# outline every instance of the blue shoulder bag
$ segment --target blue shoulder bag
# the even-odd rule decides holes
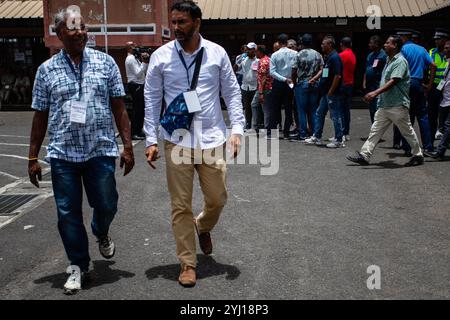
[[[181,93],[173,100],[167,108],[165,113],[160,122],[162,127],[166,130],[168,134],[172,135],[175,130],[182,129],[190,130],[191,124],[195,113],[189,113],[187,105],[184,97],[184,93]],[[199,75],[203,56],[204,48],[202,48],[197,55],[195,61],[195,69],[194,74],[190,88],[191,91],[196,89],[198,82]],[[189,69],[186,64],[181,52],[178,52],[181,60],[187,71],[187,73]],[[188,78],[189,81],[189,75]]]

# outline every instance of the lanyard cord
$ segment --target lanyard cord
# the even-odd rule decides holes
[[[79,68],[80,72],[80,76],[78,80],[78,77],[76,71],[73,65],[71,60],[67,54],[67,53],[64,52],[64,56],[70,68],[73,73],[79,84],[79,100],[81,97],[82,90],[83,72],[83,52],[82,54],[80,63]]]
[[[196,64],[197,60],[198,52],[197,54],[192,62],[188,67],[181,51],[182,50],[179,50],[176,43],[175,42],[175,46],[181,61],[186,71],[188,83],[188,84],[191,89],[191,82],[189,74],[189,70]]]

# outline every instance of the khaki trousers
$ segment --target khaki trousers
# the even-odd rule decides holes
[[[409,111],[406,107],[395,107],[391,108],[379,108],[375,115],[375,120],[371,128],[371,131],[368,139],[361,149],[361,153],[368,162],[376,146],[383,135],[392,123],[397,126],[405,139],[407,140],[411,147],[411,151],[414,156],[423,156],[417,136],[413,128],[410,120]]]
[[[219,147],[214,149],[200,150],[195,150],[181,147],[165,140],[166,171],[167,175],[168,187],[171,198],[172,212],[172,226],[176,242],[177,254],[182,266],[187,266],[196,267],[196,235],[194,223],[194,216],[192,210],[192,199],[194,171],[197,171],[202,192],[204,196],[204,206],[203,211],[198,217],[198,225],[200,233],[209,232],[214,228],[218,221],[224,206],[227,200],[226,177],[225,145]]]

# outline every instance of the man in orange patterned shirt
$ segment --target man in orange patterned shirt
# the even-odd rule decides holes
[[[265,46],[257,46],[256,54],[259,61],[257,81],[258,84],[257,89],[257,93],[259,101],[259,106],[263,105],[264,121],[264,128],[268,130],[268,137],[270,137],[270,133],[269,120],[271,116],[270,112],[272,111],[271,108],[271,94],[273,79],[270,75],[270,59],[267,55],[267,51]]]

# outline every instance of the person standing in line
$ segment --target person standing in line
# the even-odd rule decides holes
[[[257,89],[257,78],[258,60],[256,56],[256,52],[257,46],[254,42],[247,43],[247,57],[243,59],[241,63],[237,65],[237,70],[242,72],[243,78],[241,87],[242,101],[244,108],[246,120],[246,125],[245,129],[248,130],[252,129],[252,102],[255,96]]]
[[[381,38],[377,35],[371,37],[368,45],[371,52],[367,57],[366,66],[366,70],[364,76],[363,85],[363,89],[366,94],[374,91],[378,89],[380,85],[381,80],[381,76],[387,61],[387,56],[385,52],[382,48],[382,42]],[[372,125],[374,122],[374,117],[377,110],[378,97],[369,102],[369,109],[371,121]],[[366,141],[368,138],[361,138],[361,140]]]
[[[281,34],[278,39],[281,47],[279,50],[272,55],[270,65],[270,74],[274,79],[272,88],[271,99],[274,115],[281,113],[282,106],[284,106],[285,114],[285,120],[283,130],[283,136],[280,136],[280,139],[289,139],[290,129],[293,122],[292,104],[293,100],[293,90],[294,84],[291,78],[292,76],[292,66],[296,56],[297,52],[288,48],[287,47],[289,37],[285,34]],[[276,129],[277,125],[278,117],[271,117],[271,122],[270,129]]]
[[[132,140],[145,140],[145,134],[143,133],[144,111],[144,83],[150,57],[148,53],[145,52],[141,53],[137,51],[137,45],[133,42],[126,42],[127,53],[127,57],[125,61],[125,66],[127,78],[128,90],[132,99],[132,105],[133,115],[131,123],[132,133]]]
[[[94,209],[91,228],[98,241],[100,254],[107,259],[111,259],[117,250],[109,235],[110,226],[117,211],[118,197],[115,176],[116,159],[119,155],[119,149],[116,141],[113,121],[113,117],[124,145],[124,150],[120,157],[120,167],[125,166],[124,176],[128,174],[134,166],[134,159],[129,120],[123,99],[125,92],[119,69],[112,57],[104,53],[86,47],[88,37],[83,18],[79,12],[69,8],[56,14],[54,22],[57,35],[65,48],[45,62],[38,69],[34,85],[32,107],[35,111],[30,140],[28,171],[31,183],[38,187],[42,177],[38,156],[48,127],[49,141],[46,160],[50,162],[52,182],[58,217],[58,228],[70,265],[67,269],[69,277],[64,285],[64,293],[73,294],[82,289],[83,280],[88,279],[90,262],[88,238],[83,221],[82,203],[83,185],[90,206]]]
[[[339,55],[342,61],[343,65],[343,82],[342,93],[343,125],[344,129],[343,133],[344,137],[344,141],[349,141],[350,137],[349,132],[350,132],[352,100],[353,96],[354,77],[356,66],[356,57],[352,50],[352,41],[350,37],[344,37],[341,41],[340,46],[342,51]]]
[[[335,49],[336,44],[333,36],[326,36],[322,42],[322,50],[326,57],[325,65],[322,71],[322,75],[319,86],[319,93],[321,97],[319,106],[315,114],[314,125],[314,133],[312,137],[304,141],[310,145],[322,145],[321,141],[326,115],[330,109],[330,111],[335,131],[335,140],[326,145],[327,148],[331,148],[333,149],[346,147],[343,140],[342,105],[341,107],[342,93],[342,84],[343,66],[342,61]]]
[[[447,149],[450,144],[450,65],[449,63],[444,73],[444,77],[438,87],[440,88],[443,94],[443,98],[440,106],[441,110],[440,115],[445,119],[445,123],[442,137],[438,147],[435,152],[429,152],[425,151],[425,154],[430,157],[440,160],[444,160],[444,157]],[[450,41],[447,41],[444,46],[444,51],[446,59],[450,63]]]
[[[273,79],[270,75],[270,59],[267,53],[267,49],[263,46],[258,46],[257,55],[259,59],[258,70],[258,93],[259,105],[257,106],[262,106],[263,110],[264,129],[266,129],[268,133],[267,137],[271,137],[270,130],[270,120],[273,115],[271,114],[273,113],[271,101],[271,93],[272,89]]]
[[[153,53],[146,79],[145,92],[146,111],[144,129],[146,133],[146,154],[148,164],[155,170],[154,162],[159,158],[159,148],[157,134],[158,127],[164,142],[167,180],[172,206],[172,226],[176,242],[177,255],[181,265],[181,271],[178,280],[181,286],[188,287],[195,286],[197,279],[196,269],[197,265],[195,231],[198,236],[201,250],[206,255],[210,255],[213,249],[211,237],[211,232],[217,224],[228,197],[226,185],[226,159],[225,155],[226,127],[221,110],[220,93],[226,103],[232,129],[228,144],[231,153],[235,158],[239,152],[245,124],[241,98],[241,92],[226,51],[220,46],[203,38],[199,32],[201,25],[202,11],[193,1],[186,1],[175,2],[171,9],[171,20],[176,39],[164,45]],[[170,126],[159,126],[161,105],[163,98],[169,106],[163,119],[170,118],[173,113],[166,114],[172,107],[177,110],[186,104],[193,116],[193,123],[188,129],[169,132]],[[204,200],[204,211],[194,218],[192,208],[193,182],[195,170],[197,171]]]
[[[324,63],[323,59],[319,52],[312,49],[313,38],[309,33],[302,36],[302,49],[298,53],[293,68],[293,73],[292,77],[296,83],[295,89],[294,89],[299,118],[299,134],[296,138],[290,139],[293,141],[303,141],[309,138],[308,131],[308,119],[312,119],[307,115],[315,114],[318,106],[317,104],[319,93],[319,81],[322,74]],[[314,122],[310,122],[309,127],[314,128]]]
[[[238,70],[238,65],[242,63],[242,62],[247,56],[247,47],[246,45],[242,45],[241,48],[241,54],[236,57],[233,67],[234,72],[235,71],[239,86],[243,85],[242,84],[243,78],[243,74],[242,70]]]
[[[417,137],[410,120],[408,108],[410,107],[410,101],[408,91],[410,84],[410,76],[408,62],[403,56],[401,52],[403,44],[402,39],[397,35],[388,38],[385,44],[385,50],[389,58],[383,72],[381,81],[380,88],[367,94],[364,99],[368,102],[378,97],[378,110],[375,115],[375,120],[368,139],[360,151],[346,157],[349,161],[363,165],[368,165],[375,148],[384,133],[392,123],[397,125],[403,135],[412,147],[413,156],[405,166],[416,166],[424,164],[424,157]]]
[[[436,48],[431,49],[429,53],[432,59],[435,63],[437,67],[435,79],[431,90],[428,96],[428,112],[430,124],[431,136],[433,146],[435,138],[439,138],[443,135],[438,130],[440,104],[442,100],[442,91],[437,89],[444,77],[444,73],[447,69],[448,63],[444,50],[445,43],[450,39],[450,32],[441,28],[437,28],[434,37]],[[446,119],[442,117],[441,123]]]

